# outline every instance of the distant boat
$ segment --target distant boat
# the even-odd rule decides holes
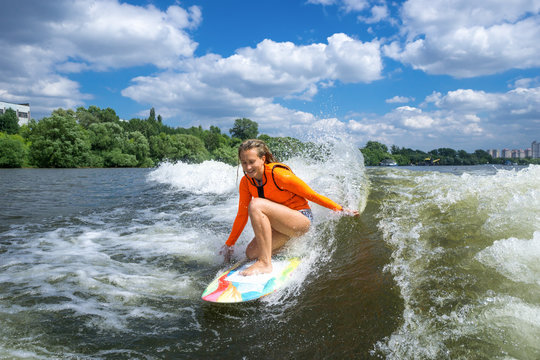
[[[392,159],[383,159],[379,164],[379,166],[397,166],[397,163]]]
[[[417,165],[425,166],[440,165],[440,159],[434,159],[431,157],[427,157],[429,158],[425,158],[423,162],[419,162]]]

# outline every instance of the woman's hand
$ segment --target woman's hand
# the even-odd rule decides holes
[[[230,263],[234,251],[233,247],[229,247],[227,244],[223,245],[219,253],[219,254],[224,256],[224,262],[226,263]]]
[[[342,212],[345,214],[343,215],[358,217],[360,215],[358,211],[356,210],[347,209],[343,209]]]

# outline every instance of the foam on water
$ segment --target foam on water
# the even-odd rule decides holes
[[[540,265],[540,166],[531,166],[518,171],[499,170],[493,174],[473,171],[459,175],[436,172],[413,172],[402,170],[391,170],[378,176],[391,179],[382,191],[390,194],[381,206],[379,226],[387,243],[392,248],[392,262],[385,268],[393,274],[399,286],[404,303],[403,324],[390,337],[378,343],[374,351],[392,359],[413,358],[444,359],[485,357],[492,358],[538,358],[540,329],[537,321],[540,309]]]
[[[150,257],[163,251],[163,244],[168,241],[153,242],[146,238],[143,249],[129,236],[123,237],[112,230],[97,231],[96,229],[76,228],[65,228],[44,233],[40,240],[26,242],[23,246],[24,250],[14,251],[9,262],[1,266],[0,282],[12,284],[14,293],[21,292],[26,297],[28,293],[44,298],[59,299],[49,304],[26,304],[18,310],[25,311],[45,310],[57,312],[67,309],[81,316],[92,315],[92,324],[102,326],[124,329],[125,321],[134,314],[124,312],[142,299],[164,296],[186,297],[197,292],[190,278],[152,263],[124,261],[123,257]],[[2,303],[2,311],[10,312],[18,308],[5,308]],[[171,245],[167,250],[174,255],[174,249]],[[151,312],[151,308],[143,311]],[[183,250],[176,248],[177,252]]]
[[[492,268],[509,279],[509,280],[522,282],[528,284],[540,285],[540,231],[536,231],[532,239],[521,239],[513,238],[498,240],[488,247],[478,253],[475,258],[484,264]]]
[[[47,324],[54,318],[62,328],[72,328],[75,333],[137,333],[137,324],[146,321],[176,321],[187,329],[199,326],[193,308],[181,304],[199,299],[201,290],[200,280],[197,274],[201,268],[207,268],[221,261],[217,251],[222,242],[219,232],[225,233],[226,229],[217,228],[217,233],[210,227],[198,227],[198,215],[187,212],[182,216],[181,206],[173,207],[161,198],[156,207],[152,203],[147,209],[131,208],[117,208],[110,211],[104,210],[74,217],[50,219],[47,224],[17,226],[3,234],[3,244],[10,242],[0,264],[0,283],[3,291],[0,300],[0,311],[5,320],[0,328],[0,353],[9,358],[55,358],[62,354],[69,357],[69,352],[49,346],[47,350],[33,344],[40,344],[45,334],[36,326],[29,327],[25,336],[12,338],[26,322],[30,324]],[[84,358],[83,354],[73,354],[73,358]],[[193,200],[186,199],[188,208]],[[199,201],[202,207],[206,206],[204,201]],[[10,350],[13,339],[17,341]],[[26,351],[16,350],[22,346]],[[46,338],[60,335],[50,334]]]
[[[229,193],[235,189],[235,183],[237,168],[217,161],[206,161],[200,164],[190,164],[179,162],[173,163],[167,162],[163,163],[155,170],[150,173],[148,177],[150,181],[171,185],[176,189],[185,191],[196,194],[218,194]]]
[[[506,353],[511,358],[519,359],[538,358],[537,354],[540,352],[540,342],[538,341],[540,332],[540,307],[538,303],[534,304],[528,303],[517,297],[506,295],[501,295],[493,296],[491,291],[485,298],[481,299],[481,303],[478,307],[479,311],[472,319],[472,321],[477,321],[483,332],[492,344],[499,344],[502,348],[502,352]]]

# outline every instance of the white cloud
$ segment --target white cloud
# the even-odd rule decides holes
[[[467,146],[472,139],[479,139],[485,137],[485,132],[482,126],[481,119],[473,115],[462,115],[440,110],[426,111],[413,107],[403,106],[395,109],[388,113],[381,116],[372,116],[358,120],[349,120],[348,125],[349,130],[357,136],[362,144],[369,140],[376,140],[388,145],[396,145],[402,147],[411,147],[417,149],[430,150],[435,148],[460,146],[465,143],[462,139],[466,139]]]
[[[388,133],[392,134],[393,133],[400,132],[399,128],[398,128],[392,124],[376,121],[371,121],[366,119],[359,121],[353,119],[348,121],[347,126],[349,130],[359,133],[363,133],[368,139],[372,138],[375,139],[379,137],[383,134],[389,135]]]
[[[453,91],[449,91],[444,97],[440,94],[433,94],[428,97],[433,104],[442,110],[463,113],[487,114],[494,121],[501,123],[508,121],[515,117],[509,116],[518,114],[522,117],[526,116],[530,119],[534,119],[540,115],[540,87],[534,88],[519,88],[513,89],[505,93],[487,93],[484,91],[480,91],[468,89],[460,89]]]
[[[382,64],[379,45],[377,41],[366,43],[353,39],[344,34],[335,34],[328,38],[328,45],[326,53],[327,57],[327,63],[333,72],[328,78],[341,80],[343,83],[370,82],[381,78]]]
[[[387,103],[407,103],[411,101],[414,101],[414,98],[411,98],[397,95],[393,97],[384,101]]]
[[[275,98],[299,98],[308,100],[318,92],[318,86],[327,87],[335,81],[346,83],[371,82],[381,78],[382,64],[378,42],[365,43],[343,34],[334,34],[328,38],[328,44],[320,43],[298,46],[290,42],[277,42],[265,39],[254,48],[242,48],[230,57],[224,58],[215,54],[185,60],[177,71],[168,71],[151,76],[134,78],[132,85],[122,91],[123,95],[139,102],[154,104],[166,108],[175,108],[177,112],[201,121],[222,119],[230,122],[230,117],[247,116],[260,123],[262,127],[271,124],[277,125],[312,119],[312,115],[288,109],[274,103]]]
[[[402,125],[408,128],[416,129],[420,129],[431,128],[436,121],[430,116],[422,113],[422,110],[417,108],[407,106],[403,106],[396,109],[395,110],[396,115],[400,118],[400,121]]]
[[[355,11],[357,12],[363,10],[370,5],[368,0],[308,0],[307,3],[326,6],[333,5],[337,5],[346,12],[351,12]]]
[[[498,108],[498,101],[500,101],[500,97],[496,94],[491,93],[487,93],[483,91],[477,91],[469,89],[459,89],[455,91],[449,91],[446,96],[436,99],[434,103],[437,107],[445,109],[459,109],[462,111],[492,111]],[[429,99],[433,99],[430,95]]]
[[[361,141],[376,140],[389,145],[393,144],[427,150],[441,147],[466,148],[470,151],[475,149],[493,147],[493,144],[498,144],[502,147],[509,143],[510,139],[523,138],[523,132],[533,135],[538,133],[540,129],[540,87],[532,88],[519,87],[504,93],[496,93],[467,89],[459,89],[442,94],[435,92],[425,98],[422,109],[410,106],[400,106],[381,116],[371,115],[358,120],[349,120],[348,125],[349,130],[357,135]]]
[[[270,98],[260,96],[246,97],[226,87],[211,86],[203,82],[198,78],[196,73],[177,73],[168,72],[155,76],[140,77],[133,79],[134,85],[122,90],[123,95],[142,103],[150,102],[161,115],[165,117],[182,114],[182,120],[192,125],[200,125],[207,126],[211,125],[230,124],[232,118],[249,117],[258,122],[262,131],[273,127],[286,131],[292,123],[303,123],[313,119],[313,115],[304,112],[288,109],[278,104],[274,104]]]
[[[358,120],[351,119],[347,123],[347,128],[351,134],[352,134],[357,138],[357,142],[362,145],[369,141],[377,141],[386,144],[394,144],[399,143],[398,141],[406,135],[407,131],[404,129],[388,122],[383,119],[375,117],[371,117]]]
[[[161,68],[174,67],[180,58],[192,56],[197,45],[185,31],[196,27],[202,19],[200,9],[194,6],[186,10],[176,5],[171,6],[164,12],[152,6],[142,7],[121,3],[117,0],[98,0],[90,2],[84,0],[44,2],[22,0],[15,2],[8,2],[2,6],[2,20],[0,24],[0,49],[0,88],[4,89],[3,99],[10,101],[31,101],[33,113],[45,113],[57,107],[71,107],[82,104],[91,95],[80,93],[80,84],[67,78],[65,74],[91,70],[99,71],[151,64]],[[21,15],[25,17],[24,26],[21,26]]]
[[[366,23],[370,24],[377,23],[384,20],[389,18],[390,14],[386,4],[382,4],[384,5],[376,5],[371,8],[371,16],[367,17],[363,16],[359,16],[358,19]]]
[[[222,58],[216,55],[210,55],[190,61],[187,70],[198,73],[206,83],[218,86],[223,85],[225,81],[230,81],[229,86],[239,93],[246,95],[255,94],[265,96],[285,96],[297,93],[303,92],[313,84],[321,81],[338,80],[344,83],[357,82],[369,83],[381,78],[382,64],[378,42],[365,43],[354,39],[344,34],[334,34],[328,38],[328,44],[319,43],[301,46],[297,46],[290,42],[279,43],[267,39],[257,44],[256,48],[241,48],[233,55],[227,58]]]
[[[401,13],[403,25],[402,31],[407,41],[402,45],[397,41],[388,44],[383,48],[386,55],[394,59],[405,63],[431,74],[447,74],[462,78],[496,73],[515,68],[523,69],[540,66],[540,15],[540,1],[536,0],[501,1],[495,0],[479,1],[458,0],[451,2],[444,0],[409,0],[403,4]]]
[[[368,0],[308,0],[307,3],[326,6],[334,5],[338,6],[340,10],[346,13],[368,13],[368,15],[359,15],[357,20],[370,24],[378,23],[384,20],[388,20],[394,23],[394,20],[390,18],[390,13],[385,0],[372,1]],[[367,30],[372,32],[372,29]]]
[[[522,78],[517,80],[511,85],[515,88],[525,88],[536,87],[540,86],[540,76],[536,76],[538,77],[530,78]]]
[[[307,3],[309,3],[317,5],[322,5],[326,6],[333,5],[338,1],[335,0],[308,0]]]
[[[347,12],[357,11],[361,11],[365,9],[369,6],[369,2],[366,0],[343,0],[341,1],[341,5],[345,10]]]
[[[196,27],[201,22],[201,12],[196,6],[186,10],[176,5],[170,6],[165,13],[153,6],[141,7],[119,2],[115,0],[98,0],[91,3],[81,0],[64,4],[73,12],[80,15],[67,17],[61,22],[56,22],[46,26],[53,40],[64,46],[54,46],[58,51],[63,52],[66,60],[75,57],[81,59],[80,62],[88,64],[91,69],[103,70],[149,64],[153,64],[162,68],[174,67],[179,57],[191,57],[197,45],[184,30]]]

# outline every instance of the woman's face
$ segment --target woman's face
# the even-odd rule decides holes
[[[240,153],[240,161],[244,172],[248,177],[257,179],[258,180],[262,180],[263,176],[264,169],[265,157],[259,158],[256,149],[249,149]]]

